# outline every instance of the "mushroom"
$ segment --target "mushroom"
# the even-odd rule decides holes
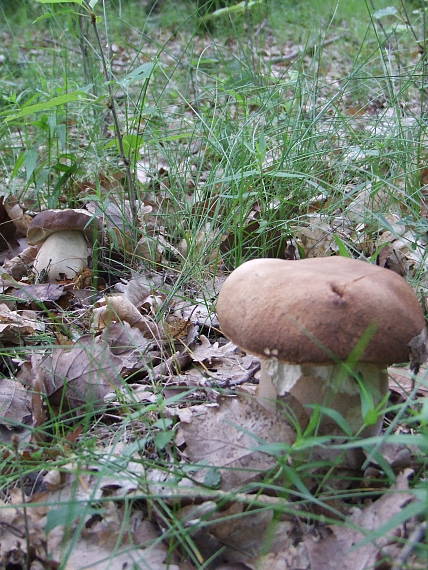
[[[41,244],[33,265],[34,271],[39,275],[46,271],[48,281],[53,282],[63,278],[72,279],[88,265],[88,242],[92,241],[93,234],[99,227],[98,220],[85,210],[81,209],[69,209],[61,210],[55,209],[41,212],[34,217],[29,227],[27,237],[29,243],[33,245]]]
[[[275,409],[278,397],[289,393],[304,406],[318,404],[338,411],[347,421],[355,434],[364,424],[361,409],[360,388],[363,384],[371,395],[374,406],[380,406],[387,395],[387,366],[393,363],[408,362],[415,345],[425,346],[426,337],[424,316],[413,290],[401,276],[389,270],[358,260],[338,256],[290,261],[275,259],[257,259],[244,263],[227,278],[220,292],[217,309],[221,329],[226,336],[245,351],[257,355],[262,361],[257,398],[266,408]],[[343,434],[334,420],[323,414],[319,424],[319,433],[331,435]],[[373,435],[379,432],[383,418],[379,417],[363,430],[363,435]]]

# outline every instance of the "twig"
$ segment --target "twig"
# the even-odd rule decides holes
[[[293,51],[286,55],[274,57],[270,59],[270,63],[280,63],[290,61],[296,58],[300,55],[302,56],[309,55],[313,55],[316,50],[323,48],[337,41],[343,37],[343,35],[336,35],[331,38],[324,41],[319,44],[315,44],[302,49],[298,48],[294,49]]]
[[[391,570],[398,570],[402,569],[405,563],[415,548],[417,544],[423,540],[426,534],[427,528],[427,523],[423,522],[415,528],[402,549],[399,555],[392,566]]]
[[[238,386],[248,382],[254,383],[258,383],[258,380],[254,379],[254,374],[259,371],[261,366],[260,362],[258,362],[252,366],[245,375],[237,379],[214,380],[209,382],[209,386],[214,386],[220,388],[229,388]]]
[[[191,361],[191,356],[187,353],[183,353],[177,352],[163,362],[152,368],[153,381],[159,379],[159,377],[169,373],[171,373],[171,369],[175,369],[175,371],[179,371],[186,367]]]

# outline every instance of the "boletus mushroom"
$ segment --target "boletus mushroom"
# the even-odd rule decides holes
[[[54,209],[40,212],[33,219],[29,227],[27,237],[29,243],[33,245],[41,244],[33,265],[34,271],[39,275],[46,272],[47,281],[52,282],[62,279],[72,279],[88,265],[88,243],[92,242],[93,235],[99,228],[99,221],[87,211],[82,209],[68,209],[62,210]]]
[[[364,423],[361,413],[360,389],[362,384],[371,395],[375,406],[380,404],[387,394],[387,366],[393,363],[408,362],[413,348],[421,344],[424,353],[426,336],[424,315],[412,289],[402,277],[391,271],[363,261],[338,256],[291,261],[275,259],[257,259],[245,263],[232,272],[222,287],[217,304],[217,310],[221,328],[226,336],[245,351],[258,356],[262,362],[257,397],[264,406],[275,409],[277,397],[289,393],[303,405],[321,405],[338,411],[347,421],[354,433],[358,432]],[[319,426],[319,433],[336,435],[342,433],[337,424],[327,415],[322,415]],[[382,416],[364,430],[363,435],[377,434],[381,426]]]

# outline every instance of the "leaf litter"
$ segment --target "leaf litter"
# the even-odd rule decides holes
[[[78,417],[81,409],[91,407],[93,425],[84,427],[94,436],[94,446],[81,458],[74,447],[83,433],[79,425],[57,446],[49,433],[11,447],[4,457],[12,462],[23,461],[36,482],[30,487],[20,480],[1,497],[0,564],[24,563],[31,554],[32,567],[55,568],[65,557],[69,568],[139,567],[191,569],[212,557],[217,568],[310,569],[389,567],[403,552],[403,543],[417,524],[417,516],[399,522],[371,541],[365,540],[417,499],[408,486],[411,453],[396,463],[402,449],[383,447],[382,458],[398,472],[394,485],[375,480],[378,491],[356,504],[340,500],[344,515],[335,522],[310,517],[310,507],[301,505],[281,489],[263,485],[265,476],[274,478],[279,456],[289,462],[288,449],[295,436],[293,427],[255,404],[253,386],[233,387],[240,379],[256,381],[255,358],[244,354],[221,336],[212,306],[219,285],[192,292],[192,301],[181,300],[190,294],[168,285],[169,275],[152,274],[143,266],[129,279],[116,283],[114,291],[92,288],[91,296],[80,297],[78,281],[62,284],[32,283],[31,266],[36,250],[25,246],[25,233],[30,217],[15,199],[4,199],[0,211],[5,262],[2,277],[12,303],[40,304],[31,311],[4,304],[0,307],[2,345],[37,346],[36,354],[12,359],[0,384],[1,427],[10,439],[31,424],[38,427],[67,407]],[[409,223],[398,223],[402,213],[396,202],[390,209],[397,220],[379,219],[389,198],[388,191],[352,184],[342,206],[326,215],[317,212],[320,202],[328,207],[328,196],[314,197],[306,214],[291,222],[292,237],[280,248],[282,257],[333,255],[345,246],[405,276],[426,275],[425,239]],[[170,165],[158,156],[151,164],[144,159],[137,165],[137,176],[147,191],[138,208],[139,230],[138,255],[166,266],[188,255],[188,242],[175,240],[160,220],[173,207],[168,193]],[[102,216],[107,242],[119,251],[134,248],[126,233],[131,204],[111,200],[102,205],[87,203],[87,210]],[[264,52],[273,74],[284,79],[284,62],[295,58],[304,48],[286,44]],[[181,553],[173,556],[169,545],[178,521],[189,532],[193,564]],[[390,370],[391,390],[405,399],[413,389],[414,375],[395,368]],[[367,164],[374,151],[355,146],[344,151],[341,159],[350,166]],[[254,203],[243,225],[248,239],[260,234],[260,204]],[[213,265],[230,248],[236,236],[228,234],[207,261]],[[113,63],[118,69],[127,63],[127,50],[115,45]],[[209,223],[199,231],[197,243],[201,250],[215,230]],[[188,180],[189,189],[209,180],[209,172],[201,172],[198,181]],[[72,333],[66,344],[57,327],[64,323]],[[39,453],[53,469],[36,470]],[[369,110],[347,111],[357,122]],[[425,385],[421,382],[416,396],[425,397]],[[191,171],[184,162],[179,166],[183,174]],[[199,38],[201,53],[209,48]],[[194,196],[195,213],[202,203]],[[26,533],[32,550],[27,552]],[[263,165],[269,168],[274,156]]]

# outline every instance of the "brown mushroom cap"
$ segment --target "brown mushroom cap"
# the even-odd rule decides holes
[[[238,268],[226,279],[219,296],[217,310],[222,332],[235,343],[247,351],[262,357],[277,356],[279,360],[294,363],[330,364],[336,360],[345,360],[371,327],[375,327],[375,334],[371,336],[360,361],[387,365],[396,362],[407,362],[409,358],[409,342],[425,328],[424,316],[413,290],[402,277],[391,271],[366,262],[338,256],[290,261],[275,259],[259,259],[246,262]]]
[[[42,242],[52,234],[59,231],[70,230],[81,231],[89,241],[91,241],[94,228],[99,226],[98,220],[91,214],[87,211],[82,209],[66,209],[62,210],[56,209],[51,210],[46,210],[39,213],[34,217],[29,227],[27,237],[29,243],[34,245]]]

